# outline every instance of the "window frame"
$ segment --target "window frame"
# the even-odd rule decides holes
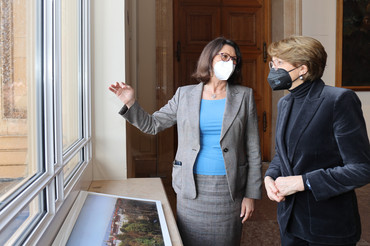
[[[42,118],[41,122],[38,121],[37,126],[38,136],[43,136],[38,153],[45,171],[18,194],[0,210],[0,231],[8,225],[17,215],[23,209],[29,205],[31,201],[40,194],[44,192],[45,213],[32,227],[26,237],[19,237],[13,244],[18,245],[38,242],[51,223],[62,206],[80,181],[84,172],[90,164],[92,156],[91,129],[91,88],[90,33],[90,0],[79,0],[80,6],[79,12],[80,16],[79,73],[82,87],[80,97],[82,108],[79,112],[82,118],[81,127],[81,137],[63,153],[62,121],[61,68],[61,0],[35,0],[37,33],[36,64],[37,84],[42,94],[42,113],[37,116],[38,119]],[[79,153],[83,154],[82,161],[76,168],[70,179],[64,181],[63,168],[73,156]]]

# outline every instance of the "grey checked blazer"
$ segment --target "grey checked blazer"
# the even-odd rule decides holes
[[[233,85],[227,85],[227,93],[225,110],[221,133],[220,144],[225,162],[226,172],[231,198],[234,200],[237,195],[241,193],[246,197],[256,199],[261,199],[261,187],[262,183],[261,170],[261,159],[258,130],[256,108],[252,89],[243,86]],[[173,167],[172,175],[173,179],[172,184],[175,192],[183,198],[194,199],[197,195],[193,172],[193,167],[200,149],[199,114],[203,88],[203,82],[196,85],[190,85],[178,88],[172,99],[158,111],[150,115],[141,108],[137,102],[129,109],[125,106],[121,109],[120,113],[124,118],[143,132],[149,134],[156,134],[165,129],[177,124],[178,134],[178,147]]]

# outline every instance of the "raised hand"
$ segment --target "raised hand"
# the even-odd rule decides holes
[[[123,82],[116,82],[115,84],[111,84],[109,88],[109,90],[113,92],[129,109],[134,103],[135,101],[135,96],[134,89],[130,86]]]

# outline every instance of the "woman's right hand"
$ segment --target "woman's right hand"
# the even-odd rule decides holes
[[[109,88],[109,90],[113,92],[129,109],[134,103],[135,101],[135,96],[134,89],[130,86],[123,82],[116,82],[115,84],[111,84]]]
[[[267,196],[268,196],[270,200],[278,202],[280,202],[285,200],[285,197],[281,196],[278,195],[279,190],[277,188],[275,184],[275,182],[270,176],[266,176],[264,180],[265,186],[265,188],[267,192]]]

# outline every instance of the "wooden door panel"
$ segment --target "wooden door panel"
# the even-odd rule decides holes
[[[261,69],[261,62],[262,56],[261,54],[247,53],[242,53],[243,62],[242,71],[243,82],[242,85],[252,88],[254,93],[254,97],[257,109],[259,133],[261,137],[261,144],[265,143],[262,138],[263,134],[263,126],[264,110],[265,112],[264,105],[264,94],[263,92],[265,84],[263,78],[260,73]]]
[[[264,1],[265,0],[222,0],[223,7],[224,6],[240,6],[257,7],[263,7]]]
[[[220,9],[215,7],[201,8],[198,6],[187,6],[182,8],[180,15],[180,27],[178,31],[180,35],[181,48],[181,52],[187,52],[192,51],[198,52],[212,39],[220,34],[219,30],[220,14]]]
[[[179,3],[182,5],[190,4],[193,5],[208,5],[206,6],[219,5],[221,2],[221,0],[179,0]]]
[[[257,50],[261,51],[262,43],[263,43],[262,38],[261,26],[263,22],[262,8],[245,8],[225,7],[222,11],[222,28],[225,36],[235,41],[239,45],[241,49],[248,49],[249,52],[253,50]]]
[[[200,53],[198,52],[191,52],[193,53],[187,52],[189,53],[183,53],[181,59],[184,61],[180,63],[179,71],[180,77],[178,83],[178,87],[181,86],[197,83],[200,83],[191,79],[191,76],[194,72],[196,68]]]
[[[207,43],[216,37],[220,35],[220,24],[221,12],[218,7],[209,7],[205,8],[197,6],[183,6],[179,12],[179,23],[178,21],[179,28],[175,31],[178,35],[176,46],[177,57],[177,61],[175,64],[175,82],[176,88],[180,86],[197,83],[199,83],[191,79],[191,76],[194,72],[201,52]]]
[[[242,53],[242,60],[243,64],[242,67],[242,71],[243,85],[244,85],[251,88],[258,90],[256,87],[257,87],[257,83],[256,72],[257,68],[256,59],[253,59],[250,54],[246,53]]]
[[[265,84],[263,78],[260,73],[261,69],[261,66],[262,54],[248,53],[242,53],[242,58],[243,62],[242,69],[243,85],[254,89],[255,91],[255,97],[260,97],[262,98],[264,93],[263,92],[264,86]]]

